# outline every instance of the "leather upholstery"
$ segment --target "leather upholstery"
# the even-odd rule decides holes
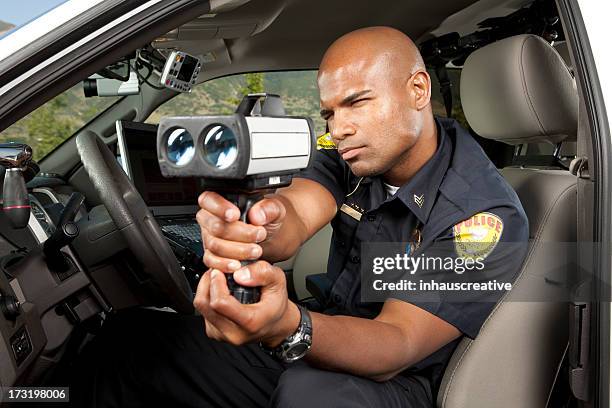
[[[438,395],[437,406],[442,408],[469,407],[488,407],[505,408],[546,406],[568,342],[568,306],[563,291],[563,284],[572,272],[571,266],[575,256],[575,248],[566,245],[562,252],[559,246],[576,241],[576,178],[567,171],[526,168],[505,168],[501,172],[520,197],[530,223],[530,244],[528,254],[512,290],[498,303],[474,340],[463,339],[447,367]],[[577,128],[577,94],[565,63],[547,43],[534,35],[522,35],[498,41],[474,52],[467,60],[462,73],[461,96],[467,120],[480,136],[510,143],[525,143],[535,141],[557,142],[564,139],[575,140]]]
[[[567,258],[559,257],[559,247],[550,243],[576,242],[576,178],[566,171],[508,168],[503,170],[502,174],[516,190],[523,204],[529,220],[531,244],[521,272],[512,289],[504,300],[498,304],[481,329],[475,341],[464,338],[447,367],[438,396],[438,406],[446,408],[465,407],[494,407],[498,408],[531,407],[545,407],[567,344],[568,334],[568,304],[562,301],[564,293],[558,283],[564,281],[569,273],[567,260],[576,257],[567,246]],[[543,301],[557,298],[557,302]]]
[[[555,143],[568,138],[573,141],[575,137],[578,109],[578,97],[573,76],[561,57],[554,49],[540,37],[532,35],[520,35],[501,40],[474,51],[466,60],[462,71],[460,87],[462,104],[467,121],[475,132],[481,136],[511,144],[531,143],[544,140]]]

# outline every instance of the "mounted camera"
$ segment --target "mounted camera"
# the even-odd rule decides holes
[[[102,97],[122,96],[129,95],[135,95],[140,93],[140,85],[137,71],[133,71],[130,66],[130,60],[135,57],[131,55],[125,57],[121,60],[104,68],[83,81],[83,86],[84,96],[88,98],[97,96]]]
[[[138,78],[135,72],[131,72],[128,81],[121,81],[114,79],[105,78],[100,75],[94,75],[83,81],[84,97],[90,97],[97,96],[101,97],[135,95],[140,93],[140,87]]]
[[[292,176],[309,165],[316,146],[312,120],[308,118],[287,116],[279,96],[271,94],[251,94],[244,97],[234,115],[221,116],[177,117],[161,118],[157,136],[157,154],[162,175],[166,177],[202,177],[204,189],[220,192],[240,209],[242,221],[247,222],[246,215],[249,209],[267,193],[291,184]],[[233,295],[243,303],[256,303],[259,299],[259,289],[242,287],[234,282],[232,276],[228,274],[228,285]]]

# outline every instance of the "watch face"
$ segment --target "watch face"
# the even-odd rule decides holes
[[[290,360],[297,359],[303,356],[309,348],[309,345],[305,343],[300,343],[293,345],[286,353],[286,357]]]

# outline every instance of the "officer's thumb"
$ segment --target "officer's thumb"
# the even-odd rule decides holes
[[[250,223],[254,225],[263,226],[281,223],[285,216],[286,212],[284,204],[279,200],[274,198],[264,199],[258,202],[249,210],[248,217]]]

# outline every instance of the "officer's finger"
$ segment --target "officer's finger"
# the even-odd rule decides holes
[[[201,208],[222,219],[228,222],[232,222],[238,220],[240,216],[240,212],[237,207],[217,193],[209,191],[204,191],[198,198],[198,203]]]
[[[207,308],[209,303],[210,274],[210,270],[209,270],[203,274],[198,283],[193,303],[195,308],[203,314]]]
[[[256,203],[248,212],[248,219],[250,223],[260,226],[282,222],[281,221],[285,218],[286,210],[284,205],[280,200],[273,198],[264,199]]]
[[[233,322],[218,315],[218,320],[214,321],[215,322],[205,320],[206,324],[206,332],[208,336],[214,339],[236,345],[241,345],[250,340],[251,340],[251,336],[246,333],[237,325]]]
[[[221,329],[231,343],[241,343],[240,334],[249,338],[255,338],[264,326],[269,322],[271,318],[279,308],[279,302],[269,301],[265,303],[262,292],[262,301],[254,304],[242,304],[231,295],[227,289],[225,280],[220,271],[214,271],[211,275],[211,309],[227,328]],[[238,330],[236,331],[232,330],[235,326]],[[274,297],[267,296],[269,299]]]
[[[196,214],[196,219],[202,230],[203,235],[205,233],[231,241],[244,242],[260,242],[264,240],[266,236],[266,231],[264,227],[247,224],[240,221],[228,222],[201,208]]]
[[[205,328],[207,336],[216,340],[237,343],[241,341],[236,334],[240,332],[239,328],[232,320],[225,317],[218,313],[210,306],[211,288],[211,274],[212,270],[208,270],[202,277],[199,282],[194,302],[196,309],[201,312],[205,322]],[[227,295],[234,299],[233,296],[229,295],[229,291],[227,291]],[[216,290],[213,296],[218,296]]]
[[[206,319],[205,320],[205,329],[207,337],[216,340],[220,341],[224,340],[224,338],[221,332],[216,328],[212,322]]]
[[[262,301],[254,304],[242,304],[231,295],[228,290],[225,278],[220,271],[212,270],[211,275],[210,304],[212,309],[221,319],[227,328],[221,329],[228,338],[228,341],[234,344],[241,344],[245,339],[251,339],[257,336],[261,330],[274,316],[280,308],[282,298],[279,296],[272,296],[270,291],[262,292]],[[266,262],[261,262],[262,264],[255,269],[259,272],[261,269],[261,274],[266,274],[262,271],[270,268],[265,267]],[[283,274],[282,278],[284,283],[284,274],[279,268],[280,273]],[[235,328],[239,329],[236,331],[232,330]],[[267,280],[261,279],[264,283]]]
[[[210,308],[216,313],[223,316],[227,313],[234,315],[237,312],[236,309],[240,309],[242,305],[230,294],[225,274],[218,270],[214,269],[211,271],[210,290]]]
[[[205,251],[211,251],[214,255],[225,258],[239,260],[251,260],[259,258],[262,254],[262,250],[261,246],[253,243],[243,243],[234,241],[230,241],[204,233],[202,237]]]
[[[237,332],[237,327],[234,323],[211,311],[204,319],[206,328],[206,335],[216,340],[223,341],[228,341],[233,332]]]
[[[204,321],[208,324],[212,326],[217,330],[222,331],[220,327],[223,327],[222,317],[216,313],[209,307],[204,316],[203,314]]]
[[[230,293],[227,284],[227,280],[224,273],[216,269],[211,269],[210,295],[210,303],[212,308],[214,309],[215,304],[220,301],[225,301],[227,297],[236,300]]]
[[[214,310],[215,305],[219,303],[219,299],[223,296],[229,296],[233,298],[229,293],[226,281],[223,274],[219,270],[211,269],[200,279],[202,283],[198,285],[198,292],[195,297],[201,296],[201,300],[205,305],[204,307],[205,311],[204,316],[205,320],[217,328],[218,330],[223,331],[224,326],[227,326],[227,322],[224,322],[225,319]]]
[[[272,266],[272,265],[265,261],[258,261],[235,271],[233,275],[236,282],[244,286],[248,286],[252,287],[257,286],[261,286],[270,289],[280,288],[285,286],[286,282],[285,274],[280,268]]]
[[[242,265],[240,261],[232,259],[220,257],[214,254],[210,251],[205,251],[203,259],[204,264],[209,268],[218,269],[225,272],[232,272],[240,268]]]

